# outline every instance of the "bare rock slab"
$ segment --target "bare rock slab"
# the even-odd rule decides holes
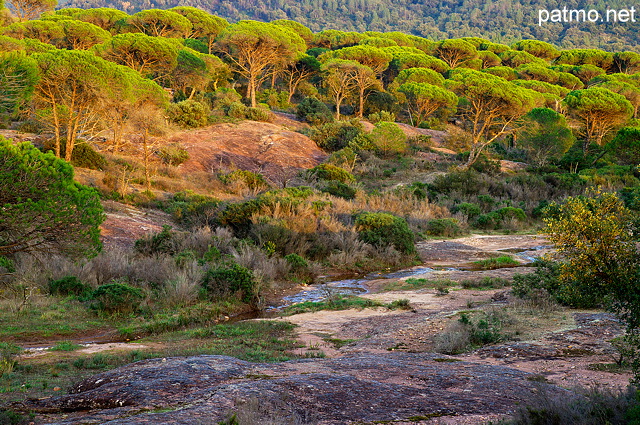
[[[401,421],[410,418],[425,418],[487,414],[507,414],[519,403],[525,403],[541,390],[563,397],[571,396],[570,392],[555,386],[534,382],[531,374],[510,368],[458,361],[446,355],[395,353],[350,355],[338,358],[297,360],[276,364],[251,363],[224,356],[202,356],[145,360],[94,376],[79,383],[66,395],[45,399],[28,401],[17,407],[47,414],[50,423],[69,424],[107,423],[112,424],[214,424],[227,418],[230,411],[250,399],[258,400],[260,404],[276,406],[300,417],[315,418],[311,423],[330,424],[370,423],[374,421]]]

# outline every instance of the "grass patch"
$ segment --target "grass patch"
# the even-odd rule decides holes
[[[475,261],[472,263],[475,268],[483,270],[489,270],[519,266],[521,264],[512,257],[508,255],[502,255],[502,256],[485,259],[483,260]]]
[[[409,279],[396,281],[388,284],[384,287],[384,291],[418,290],[419,289],[430,288],[439,289],[458,285],[455,281],[448,279],[437,279],[415,278],[407,278]]]
[[[408,300],[396,300],[389,303],[383,303],[378,301],[355,296],[341,296],[329,300],[318,302],[306,302],[300,303],[286,307],[283,311],[283,315],[287,316],[309,312],[314,312],[324,310],[334,310],[361,309],[383,307],[391,310],[404,309],[410,309]]]
[[[74,351],[82,347],[80,344],[77,344],[70,341],[61,341],[49,349],[51,351]]]
[[[356,339],[342,339],[336,338],[327,337],[323,338],[324,341],[330,343],[335,347],[333,348],[339,349],[354,342],[359,341]]]
[[[275,362],[298,358],[290,352],[298,346],[293,331],[294,325],[285,322],[263,321],[253,321],[203,327],[172,332],[157,336],[147,337],[139,342],[143,344],[162,342],[162,350],[149,350],[142,348],[126,352],[116,352],[89,354],[66,351],[56,351],[43,356],[19,360],[13,370],[0,376],[0,404],[32,398],[47,397],[63,393],[75,383],[91,375],[143,359],[210,354],[233,356],[243,360],[258,362]],[[54,388],[63,389],[55,392]]]
[[[507,279],[502,278],[498,277],[485,277],[481,279],[466,279],[459,282],[460,286],[461,286],[465,289],[497,289],[506,287],[511,285],[511,281]]]

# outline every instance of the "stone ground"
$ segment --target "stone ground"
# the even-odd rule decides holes
[[[615,352],[609,341],[622,332],[621,326],[612,315],[598,311],[580,311],[527,305],[509,295],[508,288],[486,290],[452,289],[444,295],[431,288],[408,291],[384,291],[387,285],[410,277],[392,278],[379,277],[366,283],[367,297],[387,302],[407,298],[412,309],[392,311],[379,309],[316,312],[278,318],[296,324],[301,345],[298,354],[316,357],[277,364],[256,364],[219,356],[203,356],[149,360],[132,364],[94,376],[76,385],[69,394],[53,398],[29,401],[19,407],[39,412],[41,423],[78,424],[108,423],[113,424],[213,424],[224,419],[231,411],[238,411],[243,424],[371,424],[381,422],[399,424],[483,424],[509,414],[517,404],[534,403],[537,397],[577,397],[570,389],[578,385],[622,389],[628,384],[629,374],[606,372],[592,365],[612,364]],[[442,278],[455,280],[510,276],[531,271],[529,266],[489,271],[468,270],[471,261],[510,251],[525,263],[530,257],[549,251],[546,241],[536,236],[510,236],[475,236],[449,241],[424,242],[419,246],[424,265],[413,277]],[[473,316],[485,312],[505,315],[505,340],[457,356],[434,353],[443,335],[458,321],[461,311]],[[439,268],[436,272],[425,270],[424,266]]]

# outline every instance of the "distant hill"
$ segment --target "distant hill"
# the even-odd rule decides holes
[[[543,0],[501,0],[490,2],[475,0],[262,0],[257,7],[254,0],[65,0],[59,0],[60,7],[115,7],[132,14],[142,9],[157,8],[164,9],[180,5],[195,6],[232,21],[247,19],[266,21],[278,19],[289,19],[297,21],[317,32],[326,29],[337,29],[345,31],[400,31],[434,39],[476,36],[507,44],[524,38],[534,38],[553,43],[564,48],[598,48],[612,51],[629,50],[638,51],[640,44],[640,32],[636,30],[638,23],[584,23],[562,24],[558,23],[538,25],[538,10],[549,6]],[[568,0],[560,5],[573,9],[595,9],[602,13],[608,8],[617,9],[630,7],[622,0],[588,2],[584,0]]]

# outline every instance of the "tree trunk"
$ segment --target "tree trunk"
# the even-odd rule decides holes
[[[150,177],[148,161],[149,160],[148,145],[148,129],[145,127],[143,135],[143,141],[144,163],[145,186],[147,191],[151,191]]]
[[[364,98],[364,93],[365,89],[364,88],[360,88],[359,95],[359,105],[358,116],[359,118],[363,118]]]

